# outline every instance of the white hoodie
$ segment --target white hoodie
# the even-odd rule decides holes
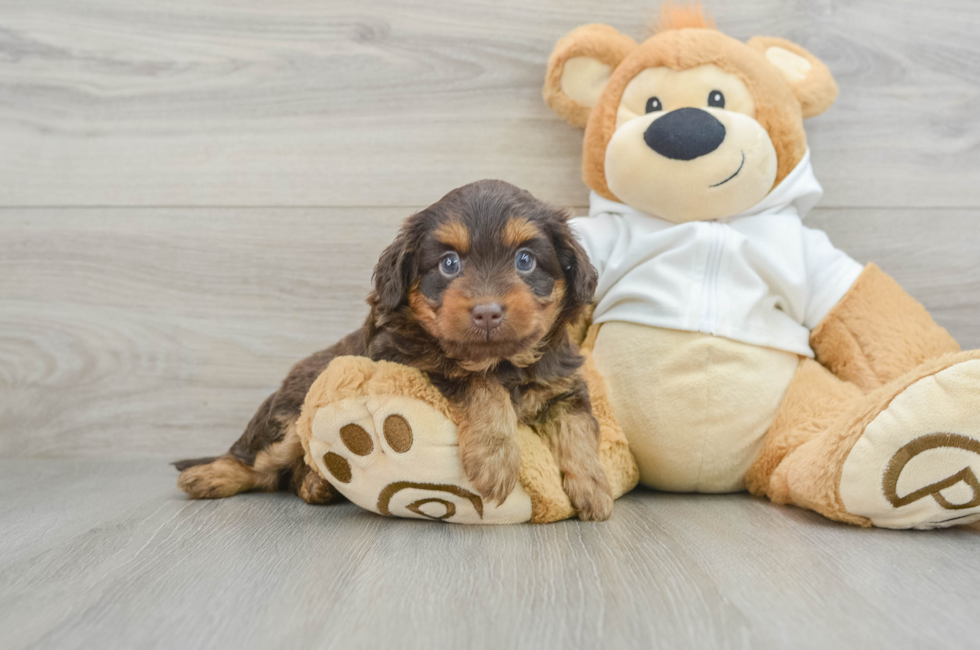
[[[846,293],[861,272],[863,267],[832,245],[824,232],[803,227],[802,220],[822,196],[823,190],[814,177],[808,150],[801,162],[763,201],[741,214],[719,220],[675,224],[591,193],[589,216],[570,221],[599,274],[594,322],[622,321],[655,327],[708,333],[751,344],[783,350],[812,358],[808,334]]]

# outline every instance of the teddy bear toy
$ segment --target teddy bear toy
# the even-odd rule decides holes
[[[779,38],[757,37],[744,43],[720,33],[698,6],[680,7],[667,3],[655,34],[640,44],[605,25],[580,26],[557,43],[548,62],[544,93],[548,105],[571,125],[585,128],[582,177],[592,191],[589,215],[571,222],[600,275],[592,324],[582,342],[594,411],[602,426],[601,458],[617,497],[639,483],[658,490],[715,493],[743,491],[812,510],[834,520],[862,526],[927,529],[980,521],[980,351],[964,352],[924,309],[873,263],[863,267],[802,222],[823,193],[812,171],[803,120],[828,110],[839,92],[829,69],[801,46]],[[440,395],[417,371],[349,357],[336,360],[311,388],[298,429],[309,462],[353,502],[379,513],[466,522],[552,521],[573,515],[549,452],[530,431],[521,431],[521,486],[501,505],[487,508],[466,484],[455,445],[455,427]],[[346,449],[342,431],[354,421],[374,439],[374,457]],[[339,483],[322,461],[333,450],[350,458],[351,476]],[[417,451],[397,452],[395,442],[411,439]]]
[[[806,228],[802,221],[823,192],[812,173],[803,120],[828,110],[839,92],[828,68],[802,47],[781,39],[757,37],[744,44],[717,31],[699,8],[664,5],[657,34],[640,44],[605,25],[588,25],[574,30],[557,44],[549,60],[544,95],[552,109],[574,126],[585,127],[582,174],[592,191],[589,215],[574,224],[600,276],[590,341],[597,370],[606,378],[610,403],[640,468],[640,483],[657,489],[690,492],[731,492],[745,489],[779,503],[791,503],[847,523],[895,528],[930,528],[977,521],[980,512],[980,351],[964,352],[912,297],[873,264],[863,268],[832,245],[824,233]]]

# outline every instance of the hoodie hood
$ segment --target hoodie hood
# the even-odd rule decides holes
[[[824,233],[804,227],[802,219],[820,199],[822,190],[814,177],[808,152],[781,184],[750,210],[721,220],[673,223],[593,194],[590,215],[569,222],[598,273],[593,323],[618,321],[664,329],[700,332],[812,358],[809,335],[861,274],[862,266],[834,247]]]
[[[809,148],[797,165],[778,186],[773,189],[765,198],[751,208],[741,213],[717,220],[721,222],[727,222],[742,218],[765,215],[788,214],[805,218],[821,199],[823,191],[813,172],[810,153]],[[594,190],[590,196],[590,217],[605,213],[641,215],[651,217],[673,224],[659,217],[641,212],[625,204],[613,201],[600,196]]]

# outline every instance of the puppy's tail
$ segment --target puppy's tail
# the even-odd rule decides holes
[[[219,457],[204,457],[200,458],[179,460],[171,463],[180,473],[189,468],[201,465],[209,464],[216,460]]]

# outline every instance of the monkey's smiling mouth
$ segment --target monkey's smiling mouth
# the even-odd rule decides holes
[[[708,187],[713,188],[721,186],[735,178],[742,171],[746,158],[744,151],[740,153],[742,157],[741,162],[737,170],[729,177],[719,183],[710,186]]]

